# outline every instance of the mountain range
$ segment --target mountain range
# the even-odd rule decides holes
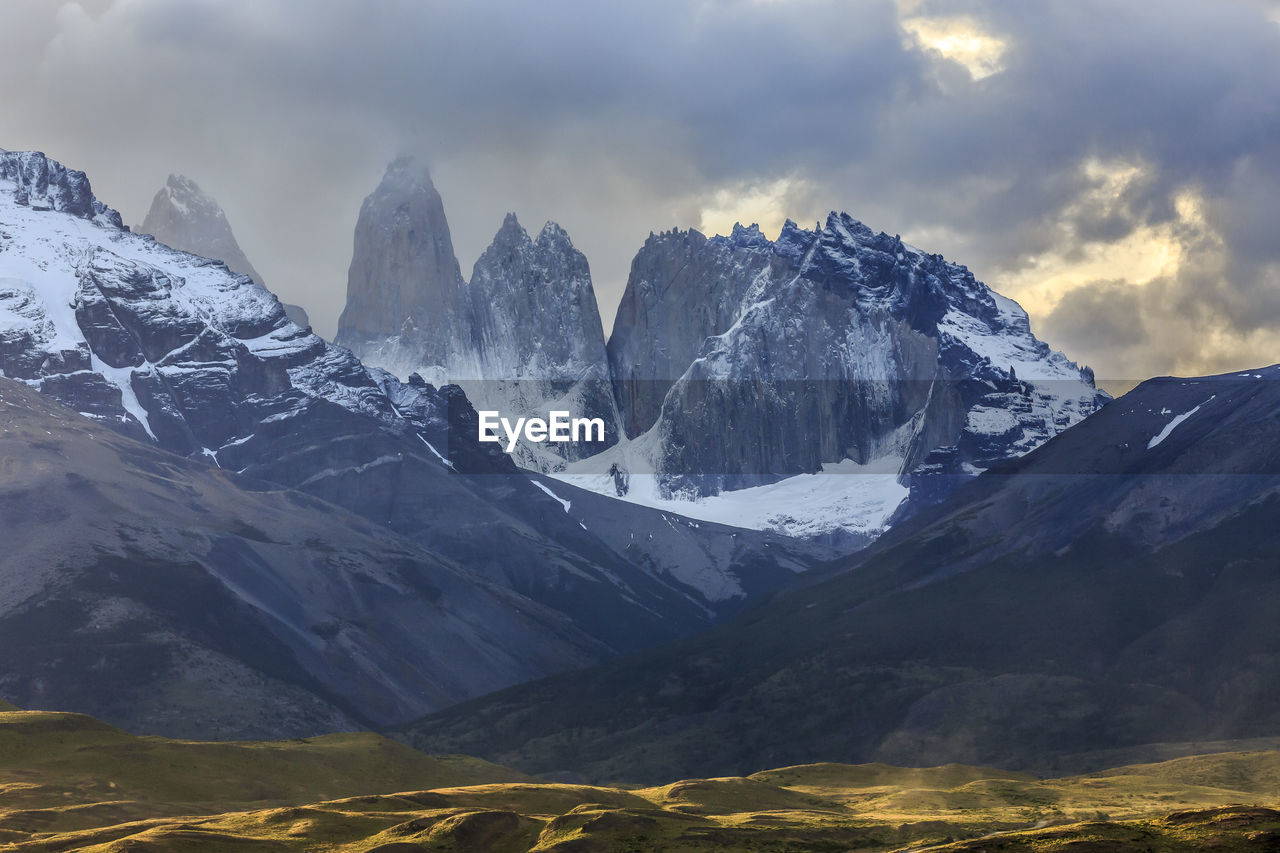
[[[416,162],[397,160],[361,212],[340,338],[374,363],[292,321],[278,299],[248,275],[124,227],[120,215],[94,196],[87,177],[36,152],[0,152],[0,527],[0,694],[22,706],[84,711],[146,733],[190,737],[292,737],[360,727],[382,728],[423,749],[480,755],[528,771],[584,780],[657,781],[817,761],[984,764],[1049,773],[1101,766],[1114,756],[1274,735],[1280,668],[1274,526],[1280,502],[1279,367],[1213,377],[1154,379],[1110,403],[1089,373],[1032,336],[1026,313],[960,267],[836,213],[812,230],[789,223],[775,241],[742,226],[725,238],[678,231],[652,235],[637,257],[612,336],[605,342],[586,261],[554,223],[532,236],[510,215],[468,280],[461,277],[438,192]],[[479,439],[477,405],[532,411],[553,404],[598,414],[614,427],[602,445],[509,454]],[[234,240],[214,201],[175,177],[147,220]]]
[[[40,408],[27,396],[9,407],[26,409],[25,435],[47,434],[50,444],[118,433],[128,440],[91,470],[79,466],[80,454],[55,450],[33,480],[4,483],[12,506],[57,506],[66,490],[121,495],[113,506],[128,506],[123,482],[160,488],[153,499],[173,510],[146,527],[164,534],[139,536],[129,515],[112,511],[97,520],[67,510],[67,527],[57,540],[95,542],[62,559],[45,552],[45,531],[24,511],[3,518],[9,550],[0,563],[21,589],[3,600],[17,643],[6,677],[18,702],[85,711],[161,733],[310,734],[343,719],[377,725],[407,718],[502,685],[646,647],[705,627],[752,592],[777,588],[824,556],[822,551],[775,536],[714,528],[636,506],[620,513],[563,484],[552,488],[521,473],[501,451],[476,439],[476,413],[459,388],[399,381],[290,321],[276,298],[246,275],[235,275],[223,263],[183,253],[124,227],[118,214],[93,196],[87,177],[36,152],[0,153],[0,366],[9,394],[36,390],[65,409]],[[138,719],[140,705],[114,700],[91,673],[106,672],[92,631],[39,616],[57,595],[70,595],[87,625],[105,599],[120,598],[125,611],[146,614],[143,647],[165,646],[171,633],[198,651],[206,641],[187,637],[193,604],[171,601],[160,611],[136,597],[155,590],[178,596],[160,577],[125,572],[125,590],[108,591],[94,578],[149,564],[158,573],[171,564],[187,571],[256,627],[244,636],[283,638],[283,645],[237,641],[230,621],[222,627],[239,671],[231,681],[285,679],[301,712],[259,709],[238,689],[198,700],[210,714]],[[505,616],[478,604],[447,604],[454,618],[435,620],[419,641],[436,647],[393,679],[383,671],[444,588],[436,573],[455,571]],[[255,505],[254,493],[282,492],[276,531],[239,512],[228,518],[201,503],[203,468],[223,472],[217,505]],[[310,554],[289,526],[287,509],[302,506],[297,528],[322,530],[321,516],[339,518]],[[369,575],[369,592],[404,599],[360,616],[368,599],[337,591]],[[208,517],[214,528],[179,547],[192,523],[180,508]],[[141,685],[183,680],[161,666],[147,671]],[[15,651],[29,646],[57,651],[54,659]],[[509,618],[534,633],[505,636]],[[253,696],[269,705],[280,691],[263,689]],[[16,442],[11,465],[27,465]],[[652,535],[684,525],[684,536]],[[29,573],[28,559],[48,573]]]
[[[586,260],[558,225],[549,222],[534,239],[509,215],[467,280],[461,276],[441,198],[424,166],[406,157],[395,161],[361,210],[338,341],[369,363],[405,378],[415,373],[437,382],[457,381],[477,406],[520,415],[564,409],[605,422],[604,441],[557,447],[520,442],[513,455],[519,464],[590,490],[688,516],[832,542],[848,550],[867,544],[896,518],[929,504],[981,470],[1026,452],[1095,411],[1110,398],[1094,387],[1093,375],[1034,337],[1024,310],[976,280],[970,271],[837,213],[813,231],[788,221],[777,240],[768,240],[755,225],[712,239],[690,230],[651,235],[636,256],[607,344]]]

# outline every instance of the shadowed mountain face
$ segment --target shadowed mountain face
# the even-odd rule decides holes
[[[952,760],[1036,769],[1090,762],[1078,754],[1154,743],[1273,735],[1280,727],[1280,573],[1280,367],[1227,376],[1152,380],[1030,454],[968,483],[947,500],[894,529],[836,576],[753,609],[729,625],[671,647],[592,671],[510,690],[422,722],[410,732],[414,744],[480,753],[532,770],[577,770],[593,778],[657,778],[697,767],[716,774],[821,759],[931,764]]]
[[[657,474],[663,489],[709,495],[818,471],[827,464],[893,461],[892,470],[912,485],[916,506],[926,505],[975,472],[1026,452],[1096,410],[1108,398],[1093,387],[1093,376],[1033,336],[1026,313],[1015,303],[986,287],[966,268],[872,230],[846,214],[832,213],[816,231],[787,222],[777,240],[767,240],[758,228],[737,226],[729,237],[674,231],[650,236],[635,259],[607,349],[620,410],[630,437],[646,436],[629,460],[614,460],[634,473]]]
[[[483,579],[443,555],[312,496],[220,471],[123,437],[57,405],[23,384],[0,378],[0,539],[0,692],[26,707],[81,710],[142,731],[180,736],[239,737],[316,733],[391,722],[554,669],[585,664],[607,653],[601,644],[548,608]]]

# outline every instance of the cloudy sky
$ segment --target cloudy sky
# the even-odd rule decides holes
[[[402,150],[426,157],[443,197],[465,273],[511,209],[532,229],[551,218],[563,224],[591,262],[607,332],[634,253],[649,232],[677,226],[724,232],[738,218],[776,233],[785,217],[809,224],[834,208],[968,266],[987,283],[1023,303],[1042,337],[1112,380],[1231,369],[1280,361],[1280,7],[1267,0],[460,0],[7,0],[0,35],[0,148],[41,150],[89,174],[98,195],[136,224],[169,172],[185,172],[221,201],[249,258],[276,292],[309,308],[319,331],[331,335],[342,306],[356,214],[390,158]]]

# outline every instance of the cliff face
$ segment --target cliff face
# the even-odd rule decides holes
[[[552,408],[605,421],[604,440],[577,443],[536,455],[522,446],[518,460],[533,468],[557,467],[557,460],[586,458],[617,442],[621,432],[614,402],[602,327],[586,257],[574,247],[566,231],[549,221],[534,240],[510,213],[500,230],[475,265],[470,283],[476,347],[469,355],[473,371],[460,382],[475,401],[502,411],[536,414]]]
[[[415,371],[433,382],[458,382],[477,406],[517,417],[558,409],[605,420],[605,441],[572,445],[518,444],[511,455],[523,467],[570,477],[575,485],[680,512],[695,510],[662,502],[714,496],[840,467],[842,473],[875,474],[876,480],[847,477],[820,485],[830,497],[820,514],[862,542],[884,530],[909,485],[914,507],[936,501],[966,478],[1031,449],[1095,410],[1107,398],[1093,387],[1092,375],[1036,339],[1021,308],[987,288],[966,269],[837,213],[811,231],[789,222],[773,242],[752,225],[709,239],[694,231],[653,234],[637,255],[606,346],[586,260],[554,222],[532,238],[510,214],[466,282],[457,271],[442,204],[424,171],[397,160],[362,211],[349,285],[350,299],[339,338],[365,360],[403,377]],[[792,495],[782,521],[760,522],[768,529],[812,535],[807,499]]]
[[[459,342],[469,339],[469,302],[441,200],[425,167],[410,158],[399,158],[389,166],[379,187],[364,201],[356,227],[346,306],[340,317],[336,340],[373,364],[404,376],[421,367],[447,365]]]
[[[697,231],[673,231],[650,236],[633,261],[630,275],[608,343],[608,358],[621,414],[628,436],[638,436],[655,424],[663,400],[672,384],[684,374],[707,338],[726,332],[737,319],[749,289],[768,280],[776,263],[770,244],[754,225],[749,229],[736,225],[732,237],[708,239]]]
[[[442,203],[424,167],[402,158],[391,165],[378,189],[365,202],[358,222],[346,304],[336,341],[351,348],[363,361],[403,377],[416,373],[435,383],[458,383],[478,408],[496,409],[506,416],[545,416],[549,410],[570,410],[575,416],[600,417],[605,423],[605,441],[566,445],[518,446],[515,457],[527,467],[545,470],[561,467],[565,460],[589,456],[617,442],[620,432],[610,381],[602,327],[586,258],[574,247],[566,231],[551,222],[533,239],[511,214],[476,263],[469,283],[461,277]]]
[[[1095,410],[1108,398],[1094,388],[1092,375],[1033,337],[1023,309],[983,285],[966,269],[870,229],[845,214],[832,213],[820,229],[809,231],[788,222],[777,241],[766,240],[756,228],[736,227],[730,236],[707,239],[693,231],[652,236],[636,258],[608,348],[618,405],[633,441],[630,452],[612,452],[597,462],[598,473],[579,465],[576,473],[654,474],[662,495],[704,496],[761,485],[847,462],[893,472],[911,485],[916,502],[931,502],[977,471],[1028,451]]]

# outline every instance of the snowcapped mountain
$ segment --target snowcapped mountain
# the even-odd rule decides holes
[[[533,239],[511,213],[476,263],[469,283],[462,277],[441,200],[424,165],[403,156],[390,165],[380,185],[364,202],[357,225],[346,307],[340,319],[337,342],[351,348],[364,362],[387,370],[403,379],[415,373],[436,384],[452,383],[461,386],[478,408],[495,409],[512,418],[562,409],[584,417],[600,417],[605,423],[605,441],[538,446],[521,443],[514,455],[524,467],[542,470],[562,468],[565,460],[586,457],[618,441],[621,431],[612,392],[602,328],[587,261],[563,229],[550,221]]]
[[[722,611],[740,605],[745,592],[776,587],[810,564],[814,552],[801,549],[774,565],[762,567],[761,553],[785,545],[774,538],[745,536],[677,553],[653,537],[630,539],[608,531],[627,526],[612,512],[600,512],[556,494],[527,478],[497,446],[477,441],[477,413],[459,387],[435,387],[417,378],[404,383],[290,321],[276,297],[245,276],[232,274],[225,264],[181,252],[123,227],[118,214],[94,198],[86,177],[37,153],[0,153],[0,372],[129,437],[263,481],[299,489],[357,514],[489,583],[510,589],[562,614],[609,654],[636,649],[702,627]],[[632,507],[635,529],[667,527],[658,512]],[[602,535],[590,530],[599,517]]]
[[[976,280],[968,269],[875,232],[845,214],[832,213],[823,227],[808,231],[789,221],[776,241],[768,241],[754,225],[711,240],[694,231],[652,235],[636,258],[608,347],[618,406],[632,439],[567,469],[567,482],[697,517],[716,517],[749,500],[769,508],[748,518],[753,526],[808,535],[838,530],[864,541],[882,531],[909,493],[916,507],[938,500],[959,482],[999,462],[1021,455],[1093,412],[1109,398],[1094,387],[1092,374],[1033,337],[1025,311]]]
[[[247,275],[260,285],[265,285],[264,279],[254,268],[241,249],[220,205],[187,176],[170,174],[163,189],[158,191],[142,224],[134,228],[135,232],[151,235],[168,246],[203,257],[222,260],[232,272]],[[284,308],[289,319],[302,328],[310,325],[307,313],[302,307],[285,303]]]
[[[279,417],[278,401],[320,397],[391,427],[397,419],[381,390],[353,356],[289,322],[279,301],[247,276],[231,274],[225,264],[181,252],[122,228],[119,215],[94,198],[86,178],[34,152],[0,154],[0,196],[7,196],[0,233],[0,368],[7,377],[22,380],[92,418],[120,423],[134,437],[147,437],[182,455],[201,453],[217,463],[220,451],[235,451],[266,418]]]
[[[1024,310],[976,280],[970,271],[834,212],[813,231],[788,222],[775,242],[754,226],[709,239],[693,230],[651,235],[637,256],[606,347],[585,259],[553,223],[533,239],[510,214],[466,282],[458,269],[441,200],[423,166],[401,158],[362,208],[339,339],[368,361],[403,377],[415,372],[432,381],[457,381],[476,405],[516,416],[561,409],[605,420],[606,441],[587,446],[517,445],[511,456],[523,467],[549,473],[564,483],[691,518],[857,547],[872,541],[895,519],[941,498],[960,483],[994,464],[1019,456],[1091,413],[1109,398],[1094,387],[1092,374],[1035,338]]]

